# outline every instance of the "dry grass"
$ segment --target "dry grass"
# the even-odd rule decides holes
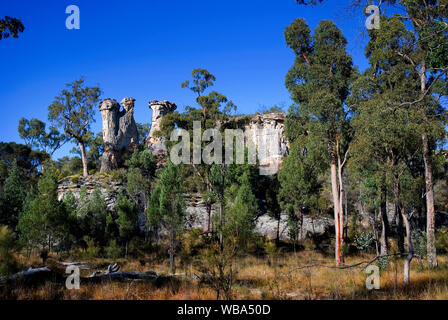
[[[381,290],[366,290],[365,282],[368,275],[359,268],[341,270],[317,267],[301,269],[296,267],[317,263],[332,266],[334,262],[332,258],[313,251],[306,250],[301,252],[283,254],[273,259],[261,258],[250,256],[239,259],[236,263],[237,276],[233,291],[234,299],[399,299],[448,299],[448,256],[439,256],[439,268],[434,270],[422,269],[417,260],[412,262],[411,285],[403,286],[403,259],[390,263],[386,269],[381,271]],[[104,283],[100,285],[81,285],[81,290],[67,290],[63,286],[49,283],[36,288],[11,288],[8,297],[15,299],[38,300],[67,299],[83,300],[90,299],[125,300],[159,300],[182,299],[189,300],[216,299],[216,293],[206,286],[202,286],[195,280],[184,280],[172,282],[160,287],[151,284],[135,282],[129,283]],[[167,264],[143,263],[137,260],[127,261],[123,259],[119,261],[123,270],[141,271],[152,269],[160,273],[167,273]],[[103,259],[96,259],[87,263],[94,268],[104,268],[110,261]],[[369,254],[346,258],[346,263],[351,264],[372,258]],[[92,271],[85,270],[82,275],[85,276]]]

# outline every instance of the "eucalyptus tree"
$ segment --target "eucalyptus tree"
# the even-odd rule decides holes
[[[343,207],[344,191],[343,172],[348,156],[350,137],[349,111],[345,104],[354,71],[352,59],[346,52],[347,41],[341,32],[333,22],[326,20],[320,22],[313,35],[304,19],[300,18],[295,20],[285,29],[285,38],[288,45],[296,55],[294,64],[286,76],[286,86],[290,92],[292,98],[298,105],[300,111],[308,121],[308,131],[326,147],[328,155],[326,163],[330,170],[330,178],[332,191],[336,238],[335,245],[335,256],[336,264],[343,263],[342,247],[343,243]]]
[[[56,97],[54,101],[48,108],[49,113],[48,118],[58,127],[62,128],[67,136],[72,140],[77,143],[80,150],[83,166],[83,173],[84,177],[88,176],[88,162],[85,143],[88,136],[91,123],[94,122],[95,106],[98,103],[101,92],[100,87],[89,87],[84,85],[84,80],[80,79],[66,85],[67,88],[61,91],[60,95]]]
[[[278,175],[280,185],[277,197],[279,201],[281,208],[288,211],[288,218],[291,225],[298,229],[292,233],[300,239],[302,233],[303,219],[304,213],[312,210],[318,197],[321,186],[318,177],[324,170],[325,156],[326,150],[320,146],[318,141],[314,141],[314,137],[310,135],[307,126],[308,120],[301,115],[297,107],[295,106],[290,108],[289,113],[285,122],[285,131],[287,139],[290,143],[289,155],[283,160],[282,167]]]
[[[200,138],[206,129],[217,129],[212,131],[215,135],[224,122],[229,119],[231,112],[236,110],[236,106],[224,95],[216,91],[212,91],[208,95],[204,95],[205,90],[214,84],[216,77],[204,69],[194,69],[192,73],[193,80],[182,83],[182,88],[188,88],[197,94],[196,101],[201,109],[192,108],[191,106],[186,107],[186,112],[182,114],[176,112],[165,116],[161,124],[163,135],[170,136],[170,132],[175,128],[180,128],[188,131],[191,138],[194,134],[193,129],[194,122],[201,122]],[[195,157],[196,149],[201,156],[205,147],[201,138],[200,145],[193,145],[193,161],[191,161],[191,168],[200,182],[206,209],[206,216],[204,224],[204,232],[209,232],[211,225],[211,211],[214,197],[210,177],[211,164],[203,162],[197,163]]]
[[[412,36],[413,40],[408,46],[395,49],[394,53],[397,57],[411,65],[418,75],[413,86],[416,92],[409,97],[415,97],[402,102],[396,107],[405,106],[420,113],[419,127],[415,129],[419,132],[422,147],[421,151],[424,163],[425,173],[425,191],[427,226],[427,258],[429,267],[437,267],[437,258],[435,244],[435,216],[433,183],[434,185],[434,159],[437,146],[445,135],[443,129],[444,121],[441,103],[448,94],[447,78],[448,68],[448,58],[446,54],[448,47],[448,4],[446,0],[430,0],[426,1],[416,0],[386,0],[381,2],[384,7],[390,5],[395,8],[391,12],[399,12],[398,18],[403,21],[406,29]],[[356,0],[352,3],[362,7],[369,2],[363,0]]]
[[[67,140],[65,136],[58,131],[55,127],[51,126],[47,132],[46,128],[46,124],[42,121],[38,119],[34,118],[29,120],[22,117],[19,123],[18,130],[20,138],[24,140],[26,144],[32,148],[38,148],[38,149],[51,157],[54,153],[57,150],[64,145]]]

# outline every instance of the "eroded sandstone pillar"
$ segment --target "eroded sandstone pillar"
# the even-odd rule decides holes
[[[162,119],[166,114],[174,112],[177,108],[176,104],[168,101],[159,101],[156,100],[149,102],[149,108],[152,109],[152,119],[151,128],[147,138],[146,139],[146,144],[148,148],[152,153],[157,154],[167,154],[167,149],[164,142],[170,138],[166,137],[158,136],[154,133],[161,129],[161,123]]]
[[[133,148],[135,148],[138,143],[138,131],[133,115],[135,98],[124,98],[122,101],[123,110],[121,110],[121,105],[115,100],[109,98],[100,103],[99,108],[102,116],[104,152],[101,158],[101,172],[118,169],[123,165],[123,161],[122,157],[125,152]]]

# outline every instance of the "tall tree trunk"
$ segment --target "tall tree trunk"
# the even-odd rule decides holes
[[[433,186],[432,167],[427,137],[425,133],[422,134],[423,152],[423,158],[425,166],[426,205],[427,213],[427,252],[427,262],[429,268],[434,268],[438,266],[437,257],[435,243],[435,216],[434,199]]]
[[[281,214],[279,214],[277,218],[277,222],[276,239],[276,244],[279,245],[280,239],[280,226],[281,218]]]
[[[411,235],[410,224],[405,212],[404,206],[402,206],[400,211],[405,225],[406,231],[406,237],[407,241],[408,251],[404,265],[404,279],[403,277],[404,284],[408,284],[410,281],[410,264],[414,254],[414,250],[413,248]]]
[[[341,219],[340,218],[340,207],[341,209],[340,203],[338,186],[337,179],[337,169],[336,160],[333,152],[330,165],[331,173],[331,181],[333,200],[334,211],[335,233],[335,257],[336,265],[340,265],[343,262],[342,259],[342,227],[340,223]]]
[[[341,234],[340,236],[341,240],[341,244],[340,246],[342,250],[342,248],[344,236],[344,212],[343,205],[344,201],[345,193],[342,173],[343,175],[343,168],[344,164],[341,163],[341,159],[340,155],[339,144],[338,145],[338,151],[337,155],[338,161],[338,169],[339,191],[339,225]],[[342,260],[343,263],[343,256],[341,252]]]
[[[211,203],[208,201],[206,201],[205,205],[206,209],[206,213],[204,222],[203,231],[206,233],[210,232],[210,228],[211,214]]]
[[[423,128],[422,139],[422,148],[425,171],[426,203],[427,215],[427,257],[428,267],[431,268],[437,267],[438,264],[435,243],[435,219],[434,198],[433,185],[432,166],[428,138],[425,128]],[[424,95],[427,89],[426,66],[425,61],[422,61],[421,66],[420,78],[421,82],[421,93]],[[423,112],[426,108],[422,108]]]
[[[388,241],[389,227],[389,223],[387,213],[387,204],[385,192],[384,190],[381,194],[381,222],[382,226],[381,237],[381,245],[380,254],[383,255],[387,255],[388,253]]]
[[[174,272],[174,231],[172,230],[170,230],[170,237],[169,254],[169,266],[170,274],[173,274]]]
[[[396,216],[398,220],[397,227],[397,243],[399,252],[402,253],[404,252],[403,231],[403,220],[402,215],[400,209],[399,199],[400,195],[400,189],[398,183],[394,183],[394,202],[395,216]]]
[[[304,219],[302,210],[299,209],[297,214],[298,214],[299,231],[298,236],[299,240],[302,240],[303,238],[303,221]]]
[[[83,176],[86,177],[88,176],[88,163],[86,153],[85,146],[83,142],[79,142],[78,144],[81,152],[81,155],[83,167]]]

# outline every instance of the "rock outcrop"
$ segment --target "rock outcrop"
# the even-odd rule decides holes
[[[285,133],[284,122],[286,117],[286,113],[269,113],[265,114],[255,115],[251,117],[249,123],[244,127],[245,139],[245,145],[255,144],[257,150],[260,172],[261,175],[271,175],[277,173],[281,168],[283,158],[287,156],[289,152],[289,148]]]
[[[102,116],[104,151],[101,160],[101,172],[118,169],[123,163],[122,156],[124,152],[135,147],[138,143],[138,133],[137,126],[134,119],[134,103],[135,99],[131,98],[124,98],[121,103],[123,107],[122,111],[120,104],[115,100],[107,99],[100,103],[99,108]]]
[[[167,155],[167,149],[164,142],[168,139],[167,137],[159,136],[155,133],[161,129],[161,123],[162,119],[166,114],[174,112],[177,108],[176,104],[168,101],[159,101],[156,100],[149,102],[149,108],[152,109],[152,117],[151,128],[147,138],[145,140],[147,148],[153,153],[157,155]]]
[[[97,176],[93,175],[85,178],[81,177],[74,180],[71,178],[67,178],[59,182],[58,191],[58,198],[61,202],[67,193],[71,192],[78,201],[80,197],[81,190],[83,187],[90,196],[96,188],[99,190],[104,198],[109,211],[113,210],[119,194],[121,190],[126,190],[126,186],[122,182],[116,181],[106,175],[102,176]],[[202,229],[206,213],[205,204],[200,193],[194,193],[190,194],[185,194],[187,219],[186,226],[187,229],[198,228]],[[321,216],[313,219],[305,215],[302,228],[303,236],[309,232],[315,234],[323,233],[327,227],[333,225],[333,221],[331,217]],[[256,221],[255,232],[263,236],[270,238],[276,238],[278,221],[262,212]],[[288,232],[287,215],[282,213],[280,225],[280,238],[284,240],[288,239]],[[138,223],[141,231],[145,231],[146,216],[142,208],[138,208]],[[212,215],[216,214],[217,209],[215,205],[212,206]]]

